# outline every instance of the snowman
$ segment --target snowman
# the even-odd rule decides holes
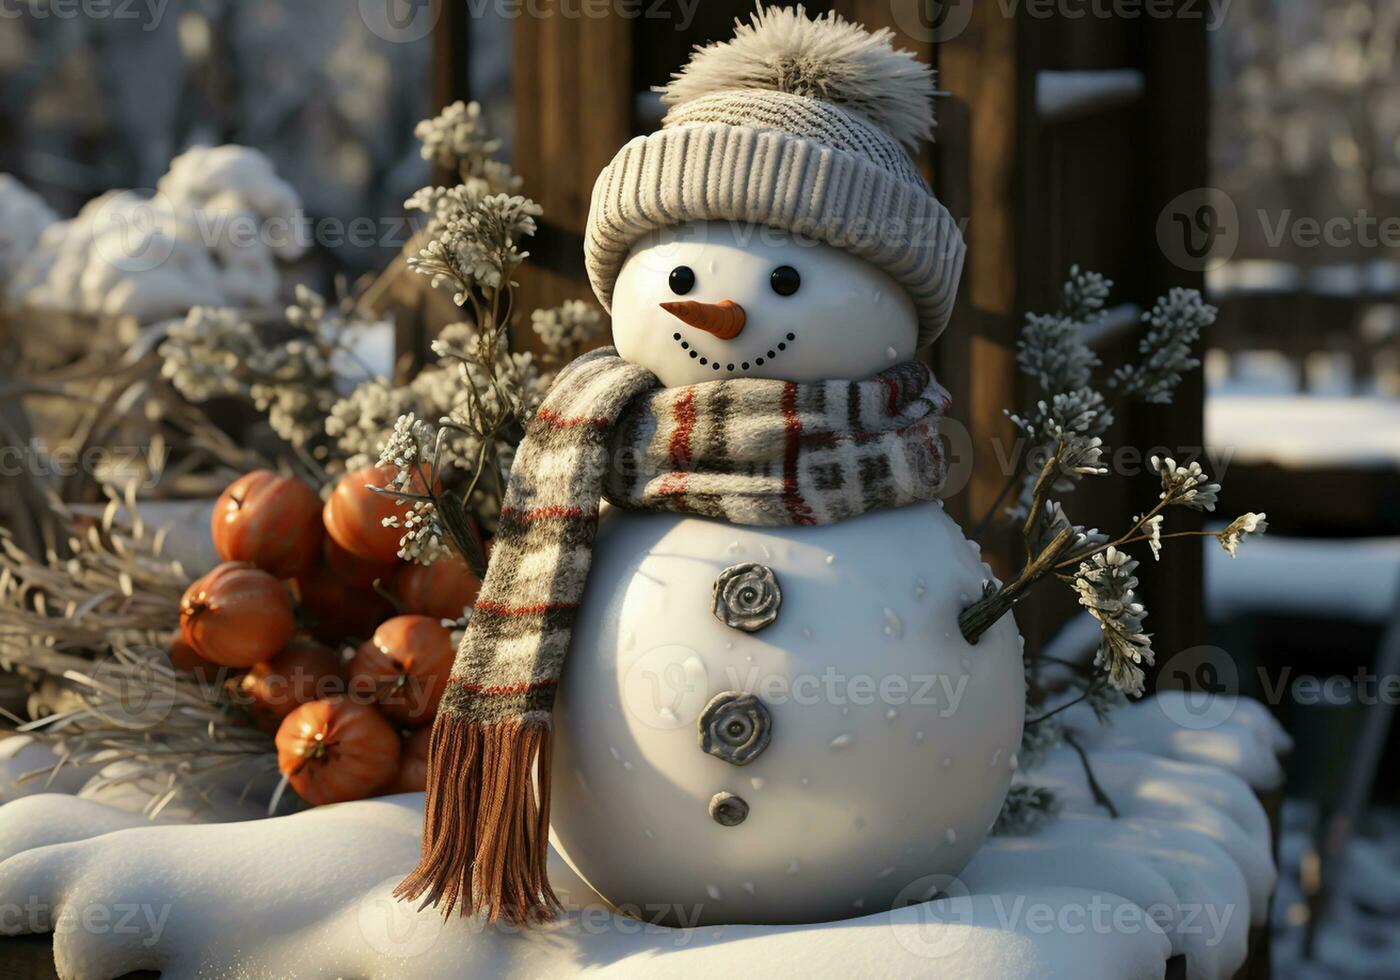
[[[760,9],[728,42],[701,49],[662,92],[669,111],[659,132],[631,140],[597,179],[585,242],[590,279],[612,317],[615,348],[590,353],[562,372],[517,454],[491,564],[434,731],[422,864],[400,887],[401,896],[519,921],[548,916],[555,905],[543,872],[548,840],[587,883],[621,911],[672,924],[817,922],[855,916],[933,894],[964,866],[996,820],[1016,764],[1024,701],[1020,637],[1008,616],[971,645],[959,633],[958,614],[980,595],[991,573],[936,498],[945,473],[937,429],[948,396],[914,355],[946,325],[964,250],[953,220],[930,192],[907,151],[932,133],[931,73],[890,39],[830,15],[810,20],[801,9]]]

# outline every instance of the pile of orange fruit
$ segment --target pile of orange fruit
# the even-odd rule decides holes
[[[169,652],[175,669],[225,683],[256,726],[275,734],[279,768],[302,800],[317,805],[424,788],[431,723],[446,685],[454,654],[451,633],[442,621],[459,619],[475,600],[481,582],[456,554],[425,566],[398,558],[401,529],[383,524],[384,518],[406,515],[408,502],[367,488],[387,486],[395,473],[388,467],[368,467],[343,476],[325,502],[308,483],[264,469],[247,474],[227,487],[216,504],[210,529],[222,563],[190,585],[180,604],[180,631]]]

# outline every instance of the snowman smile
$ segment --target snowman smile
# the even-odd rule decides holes
[[[795,340],[795,334],[790,332],[786,334],[785,339],[764,352],[740,361],[731,361],[719,359],[700,353],[689,341],[685,340],[680,332],[674,332],[673,339],[683,350],[687,351],[690,358],[697,360],[699,364],[709,366],[715,371],[748,371],[756,367],[761,367],[773,360]]]
[[[742,333],[748,321],[743,307],[731,300],[722,300],[716,303],[707,303],[691,301],[665,302],[658,305],[689,326],[709,333],[722,340],[732,340]],[[715,371],[748,371],[775,359],[795,338],[795,333],[787,333],[786,338],[767,350],[737,361],[718,359],[701,353],[678,331],[673,333],[673,340],[702,366],[709,366]]]

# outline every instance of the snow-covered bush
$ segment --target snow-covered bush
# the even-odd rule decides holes
[[[179,316],[195,306],[231,306],[266,310],[276,302],[280,281],[276,260],[293,261],[305,251],[304,222],[297,193],[276,175],[268,159],[256,150],[237,146],[192,149],[174,159],[151,197],[132,191],[111,191],[88,202],[72,220],[49,223],[17,268],[6,292],[11,305],[103,315],[132,315],[145,322]]]
[[[57,220],[57,216],[39,197],[10,175],[0,173],[0,295],[26,258],[37,247],[41,233]]]

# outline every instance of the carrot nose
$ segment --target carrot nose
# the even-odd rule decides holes
[[[710,333],[719,338],[727,340],[737,337],[745,327],[746,317],[743,308],[733,301],[727,299],[713,304],[694,301],[661,302],[661,307],[687,324]]]

